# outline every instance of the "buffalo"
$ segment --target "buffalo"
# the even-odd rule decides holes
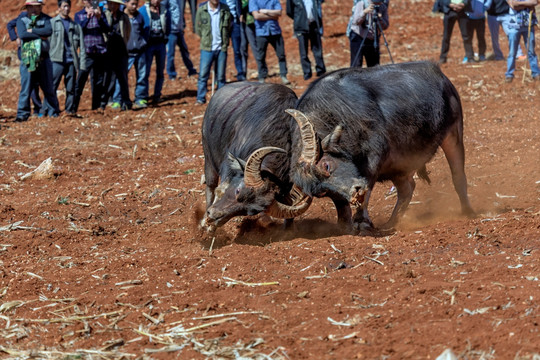
[[[311,203],[311,198],[304,195],[293,184],[289,176],[290,150],[295,137],[300,135],[295,121],[284,110],[295,106],[298,96],[290,89],[284,85],[240,82],[227,85],[218,90],[209,103],[204,116],[202,127],[202,142],[205,160],[204,167],[206,186],[206,212],[202,222],[207,231],[213,231],[235,216],[255,215],[264,212],[275,218],[291,219],[305,212]]]
[[[303,146],[294,149],[291,161],[291,179],[306,195],[319,197],[330,196],[337,208],[340,221],[354,226],[355,231],[369,234],[376,231],[368,215],[368,201],[375,182],[392,181],[397,190],[397,201],[390,218],[379,230],[392,229],[406,210],[413,194],[415,186],[414,173],[429,181],[425,165],[430,161],[440,146],[443,150],[451,170],[454,187],[459,197],[463,214],[474,216],[467,194],[467,182],[464,169],[465,155],[463,140],[463,116],[461,102],[457,90],[436,64],[429,62],[412,62],[366,68],[353,68],[338,70],[322,77],[313,82],[297,102],[296,108],[289,111],[301,125]],[[359,206],[353,219],[350,203]]]

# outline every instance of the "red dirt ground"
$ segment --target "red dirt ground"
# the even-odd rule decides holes
[[[196,219],[204,207],[203,162],[200,129],[205,106],[195,106],[196,79],[189,79],[178,57],[182,80],[164,84],[165,102],[143,111],[97,114],[89,110],[89,89],[81,107],[82,118],[32,118],[26,123],[13,123],[19,87],[15,49],[5,38],[5,23],[19,12],[19,3],[2,0],[1,31],[3,42],[0,121],[0,354],[10,358],[147,358],[398,359],[435,358],[448,348],[462,359],[538,359],[540,355],[540,246],[539,87],[528,79],[521,81],[524,63],[519,61],[515,82],[504,84],[505,62],[492,61],[462,66],[463,50],[458,29],[454,35],[449,60],[442,68],[461,93],[465,117],[466,166],[471,201],[479,216],[475,219],[462,218],[442,152],[428,165],[433,185],[418,184],[412,203],[396,233],[385,237],[335,236],[336,215],[331,201],[317,198],[309,211],[297,220],[294,232],[283,232],[279,224],[264,228],[251,219],[233,219],[212,238],[196,229]],[[391,1],[391,26],[386,33],[395,62],[438,58],[443,21],[431,13],[432,0]],[[352,1],[327,0],[324,6],[325,24],[324,53],[329,70],[348,66],[348,41],[344,35]],[[300,95],[305,89],[291,19],[282,19],[292,88]],[[396,198],[384,199],[390,184],[377,185],[370,210],[377,225],[388,217]],[[53,169],[51,179],[20,178],[51,156]],[[193,57],[198,64],[197,38],[187,29],[187,39]],[[271,49],[268,58],[273,73],[277,73],[277,62]],[[232,60],[229,56],[228,79],[234,79]],[[501,47],[506,50],[508,43],[501,32]],[[46,8],[52,14],[56,5],[51,0]],[[382,64],[390,63],[388,55],[383,51]],[[257,68],[251,58],[250,70]]]

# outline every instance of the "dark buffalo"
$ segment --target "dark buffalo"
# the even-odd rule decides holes
[[[335,71],[313,82],[299,100],[295,109],[289,112],[303,125],[303,139],[308,139],[303,148],[312,149],[305,154],[293,155],[292,167],[293,181],[307,194],[313,196],[330,196],[336,205],[340,220],[348,223],[351,219],[350,203],[361,205],[354,218],[353,224],[357,230],[369,232],[374,230],[367,209],[370,194],[376,182],[388,180],[392,181],[397,190],[397,202],[390,218],[382,229],[392,229],[409,205],[415,186],[413,176],[417,171],[421,178],[428,180],[425,164],[433,157],[439,146],[443,149],[451,170],[454,186],[461,203],[462,212],[468,215],[474,214],[468,199],[466,175],[464,171],[463,116],[459,95],[451,82],[434,63],[426,62],[413,62],[362,69],[354,68]],[[316,144],[316,136],[324,138],[320,144],[323,152],[319,157]]]
[[[312,200],[297,191],[289,178],[290,154],[294,133],[299,137],[299,132],[295,121],[284,110],[294,107],[297,100],[295,93],[284,85],[241,82],[228,85],[218,90],[209,103],[204,116],[202,127],[202,141],[205,159],[206,199],[206,212],[202,225],[211,231],[227,222],[232,217],[246,215],[255,215],[261,212],[265,212],[274,217],[288,219],[305,212]]]

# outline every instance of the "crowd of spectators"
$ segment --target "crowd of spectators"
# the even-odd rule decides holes
[[[16,121],[26,121],[32,114],[31,103],[34,115],[57,117],[61,111],[56,94],[63,77],[65,92],[64,113],[77,118],[82,93],[90,76],[93,111],[103,112],[107,106],[115,110],[142,109],[160,103],[166,74],[171,81],[179,78],[175,66],[175,52],[177,45],[189,78],[198,75],[196,104],[206,104],[208,82],[213,67],[215,76],[212,81],[220,88],[226,84],[227,48],[232,43],[237,82],[247,79],[248,45],[256,61],[259,82],[265,82],[268,76],[266,60],[268,45],[273,47],[278,60],[280,79],[283,84],[289,84],[284,41],[280,25],[280,17],[286,15],[293,20],[293,31],[298,43],[300,61],[304,79],[308,80],[314,75],[308,53],[310,48],[315,62],[315,72],[318,77],[326,73],[322,47],[323,21],[322,0],[285,0],[286,8],[284,12],[280,0],[209,0],[198,4],[196,0],[147,0],[141,5],[138,0],[82,0],[83,8],[71,17],[71,0],[58,0],[57,15],[53,18],[42,12],[43,0],[26,0],[20,15],[8,23],[8,30],[11,40],[18,42],[21,84]],[[534,28],[537,22],[534,8],[539,0],[434,0],[433,12],[442,12],[444,28],[439,63],[446,64],[450,46],[450,41],[455,22],[459,25],[465,51],[464,63],[487,60],[485,34],[486,14],[492,42],[493,60],[504,60],[499,44],[499,27],[502,27],[509,40],[505,80],[510,83],[514,77],[516,59],[521,55],[520,38],[524,41],[533,81],[540,77],[534,39]],[[364,58],[368,67],[379,65],[380,58],[380,36],[389,27],[388,0],[352,0],[352,10],[346,33],[350,42],[350,66],[362,66]],[[184,16],[187,4],[190,8],[194,33],[200,37],[200,63],[198,72],[193,64],[185,38],[186,25]],[[131,68],[135,69],[134,101],[131,97],[128,73]],[[155,68],[154,88],[150,96],[151,68]],[[473,34],[477,36],[478,52],[473,51]],[[43,95],[43,103],[39,94],[40,88]]]

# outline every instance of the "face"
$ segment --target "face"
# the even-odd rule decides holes
[[[109,1],[107,3],[107,7],[109,10],[110,11],[114,13],[118,11],[120,7],[120,4],[115,2]]]
[[[36,16],[40,15],[42,10],[42,6],[40,5],[27,5],[26,8],[28,16]]]
[[[150,3],[151,6],[155,7],[159,7],[161,2],[161,0],[151,0]]]
[[[127,2],[126,5],[127,10],[131,13],[133,13],[137,10],[138,6],[138,0],[131,0]]]
[[[212,7],[213,8],[217,8],[219,4],[219,0],[209,0],[209,2]]]
[[[59,7],[59,12],[61,16],[65,18],[69,16],[71,8],[71,5],[66,2],[63,2]]]

